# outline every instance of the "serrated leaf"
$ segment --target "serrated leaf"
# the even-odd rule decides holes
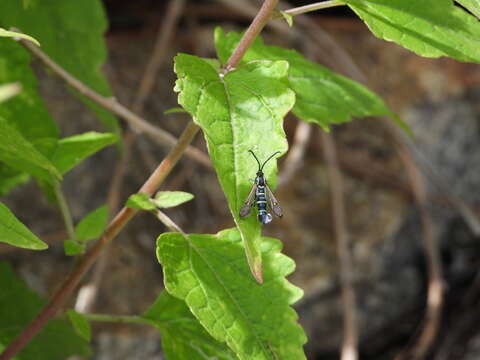
[[[0,86],[0,103],[5,101],[19,94],[21,90],[21,87],[20,83],[16,82],[17,83],[4,84]]]
[[[34,38],[26,34],[15,32],[9,31],[2,28],[0,28],[0,37],[4,37],[19,38],[25,39],[30,41],[34,43],[38,46],[40,46],[40,43]]]
[[[85,242],[99,237],[103,232],[107,225],[108,217],[108,208],[104,205],[89,213],[80,221],[76,227],[76,237],[77,241]]]
[[[34,250],[43,250],[48,248],[48,245],[42,241],[35,235],[21,222],[14,215],[4,204],[0,202],[0,241],[14,246]]]
[[[125,206],[128,208],[143,210],[149,211],[154,210],[157,208],[148,194],[142,193],[138,193],[130,196],[127,201]]]
[[[15,27],[33,36],[41,42],[43,50],[67,71],[98,92],[105,96],[111,96],[111,90],[105,77],[99,70],[104,63],[107,57],[105,42],[103,36],[108,24],[102,4],[100,0],[64,1],[30,1],[29,6],[25,8],[21,1],[15,0],[2,0],[2,10],[0,14],[0,26],[7,28]],[[96,114],[108,130],[114,132],[118,131],[118,124],[116,119],[111,113],[82,96],[76,93]],[[55,26],[47,26],[47,24],[55,24]]]
[[[82,314],[70,309],[67,312],[68,317],[77,334],[82,337],[82,338],[88,342],[90,342],[91,338],[91,329],[90,324],[86,317]]]
[[[164,233],[157,239],[157,256],[163,266],[166,289],[174,296],[184,300],[194,315],[211,335],[219,341],[224,342],[235,352],[240,359],[272,359],[293,360],[306,359],[302,347],[306,340],[303,330],[297,323],[297,314],[290,306],[302,296],[303,292],[285,279],[294,269],[294,262],[280,252],[282,243],[275,239],[263,237],[260,242],[264,266],[264,284],[258,284],[250,277],[248,264],[243,254],[240,235],[237,229],[229,229],[214,235],[200,235],[194,234],[186,236],[178,233]]]
[[[41,153],[36,149],[34,145],[25,138],[12,126],[2,117],[0,115],[0,136],[2,140],[0,143],[0,161],[2,161],[8,165],[18,170],[23,171],[36,176],[48,182],[52,181],[52,177],[59,179],[62,177],[56,167]]]
[[[142,316],[142,317],[151,321],[160,331],[163,352],[169,360],[197,360],[212,359],[233,360],[237,358],[224,343],[218,342],[209,335],[190,311],[184,302],[172,296],[165,291],[162,292],[155,302]]]
[[[76,256],[82,254],[85,250],[85,244],[77,242],[77,241],[70,239],[66,239],[63,243],[65,255],[70,256]]]
[[[399,118],[390,111],[381,98],[359,83],[331,71],[327,68],[304,58],[301,54],[293,50],[289,50],[274,46],[266,46],[259,38],[249,49],[243,58],[245,62],[264,59],[275,60],[283,59],[288,61],[290,65],[288,77],[291,87],[296,92],[296,102],[292,112],[304,121],[313,122],[328,130],[330,125],[351,121],[353,117],[388,115],[398,122]],[[225,35],[221,28],[216,28],[215,33],[215,43],[218,56],[222,61],[226,61],[242,36],[234,32]]]
[[[458,3],[464,7],[477,17],[479,20],[480,18],[480,0],[456,0],[457,4]]]
[[[0,347],[4,347],[17,335],[21,332],[24,328],[38,313],[45,306],[46,302],[35,293],[26,287],[24,283],[17,278],[9,266],[5,263],[0,263],[0,288],[7,291],[0,291]],[[68,321],[53,319],[33,338],[19,354],[15,356],[15,360],[63,360],[72,355],[89,356],[90,352],[88,344],[75,333]]]
[[[283,129],[283,118],[292,107],[295,100],[294,92],[287,86],[286,79],[289,64],[284,61],[257,61],[238,66],[235,70],[224,75],[210,62],[187,54],[181,54],[175,57],[175,71],[178,77],[175,90],[179,92],[178,102],[191,114],[194,120],[203,129],[211,158],[235,221],[241,232],[247,256],[252,272],[258,281],[262,281],[261,255],[259,249],[261,226],[254,215],[244,219],[239,219],[239,211],[252,186],[249,179],[255,176],[257,170],[255,161],[247,150],[253,149],[260,159],[265,159],[277,150],[282,154],[286,152],[288,146]],[[264,171],[270,185],[274,187],[276,180],[276,161],[272,160],[267,165]]]
[[[392,41],[424,57],[433,57],[448,56],[461,61],[480,63],[480,22],[462,9],[454,5],[453,0],[359,0],[345,0],[349,7],[364,21],[375,36],[388,41]]]
[[[159,208],[167,208],[174,207],[189,201],[193,199],[194,195],[190,193],[181,191],[160,191],[156,193],[155,198],[151,201]]]
[[[118,136],[114,134],[108,133],[87,132],[82,134],[61,139],[58,141],[56,149],[54,153],[51,157],[53,163],[59,171],[63,174],[67,172],[80,163],[84,159],[105,147],[118,141]]]

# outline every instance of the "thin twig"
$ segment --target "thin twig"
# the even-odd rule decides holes
[[[56,200],[57,200],[58,206],[63,218],[66,229],[70,240],[76,241],[76,235],[73,220],[70,212],[69,207],[63,192],[61,188],[61,184],[57,181],[54,181],[53,188]]]
[[[292,145],[285,160],[283,170],[279,178],[279,186],[283,185],[289,182],[293,177],[296,172],[302,165],[303,158],[308,141],[310,137],[312,128],[311,125],[303,121],[299,121],[296,129]]]
[[[82,314],[88,321],[101,322],[123,323],[130,324],[134,324],[147,325],[151,326],[154,325],[151,320],[149,320],[140,316],[116,315],[112,314]]]
[[[238,64],[245,53],[263,28],[268,22],[273,11],[278,4],[278,0],[265,0],[261,8],[246,31],[244,35],[240,41],[230,57],[227,62],[226,70],[229,71],[235,68]]]
[[[182,234],[183,236],[187,236],[185,232],[181,229],[179,225],[176,224],[173,220],[160,210],[157,209],[155,212],[156,217],[168,228],[173,232],[177,232]]]
[[[425,254],[427,260],[428,274],[427,307],[424,320],[422,326],[422,330],[413,347],[399,354],[395,359],[398,360],[416,360],[423,359],[430,349],[438,332],[440,326],[443,303],[443,281],[441,261],[438,247],[434,233],[433,226],[433,222],[427,210],[427,195],[424,182],[420,173],[416,165],[412,160],[405,147],[399,149],[399,155],[406,169],[412,185],[413,195],[419,209],[423,233],[423,242]]]
[[[167,51],[173,32],[173,30],[176,26],[184,6],[185,0],[170,0],[161,27],[159,28],[153,52],[148,62],[143,75],[134,101],[132,105],[132,109],[135,113],[142,114],[145,102],[148,96],[152,90],[160,68],[165,61]],[[107,198],[107,204],[111,214],[118,212],[120,204],[120,195],[124,182],[126,171],[130,162],[132,149],[136,141],[136,135],[133,131],[127,130],[124,136],[123,150],[115,168]],[[99,288],[110,258],[105,250],[97,262],[90,282],[82,286],[79,290],[75,305],[75,309],[83,314],[92,311]]]
[[[345,201],[343,193],[343,181],[338,164],[335,146],[331,135],[321,130],[324,154],[329,179],[332,207],[333,218],[337,248],[337,254],[340,266],[340,278],[342,299],[343,315],[343,342],[341,352],[341,360],[354,360],[358,359],[358,339],[357,316],[353,283],[353,278],[352,257],[349,246],[349,236],[346,221]]]
[[[70,274],[53,296],[47,305],[5,349],[0,356],[0,360],[9,360],[19,352],[41,329],[57,312],[74,290],[86,272],[95,261],[103,249],[124,227],[137,212],[138,210],[124,207],[111,222],[102,236],[79,260]],[[160,186],[176,164],[199,129],[193,122],[189,122],[179,139],[177,144],[169,153],[140,189],[139,192],[146,193],[152,195],[156,190]]]
[[[291,16],[295,16],[319,10],[333,7],[346,5],[343,1],[335,0],[331,0],[327,1],[324,1],[310,4],[303,6],[290,9],[283,11],[285,13]],[[274,15],[274,18],[278,18],[282,17],[281,13],[276,15]]]
[[[131,124],[133,128],[148,135],[155,141],[161,145],[174,146],[178,140],[174,136],[164,130],[157,127],[151,124],[121,104],[115,98],[108,98],[101,95],[70,74],[54,61],[37,46],[25,40],[19,40],[20,43],[33,55],[41,61],[44,65],[50,69],[61,78],[69,85],[83,95],[119,117],[124,119]],[[211,168],[211,163],[207,155],[203,152],[196,148],[189,146],[186,151],[186,155],[205,166]]]

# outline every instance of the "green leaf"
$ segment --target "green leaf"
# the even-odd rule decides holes
[[[58,179],[62,177],[55,166],[26,139],[0,115],[0,137],[3,139],[0,142],[0,161],[4,162],[15,169],[29,173],[50,182],[52,176]]]
[[[156,210],[156,206],[152,201],[152,200],[148,194],[142,193],[138,193],[130,196],[127,201],[126,206],[128,208],[144,210],[149,211]]]
[[[214,359],[233,360],[237,358],[229,349],[226,345],[217,341],[210,336],[192,314],[184,302],[170,295],[165,291],[163,291],[152,306],[141,316],[149,320],[159,329],[162,343],[162,350],[168,359],[183,360],[195,360]]]
[[[244,57],[244,61],[250,61],[266,59],[271,60],[287,60],[290,64],[288,77],[292,88],[296,94],[296,102],[292,112],[304,121],[316,123],[328,131],[330,125],[351,121],[353,117],[359,117],[383,115],[388,115],[398,122],[398,117],[392,113],[384,103],[382,99],[362,85],[341,75],[337,74],[318,64],[307,60],[298,52],[277,47],[264,45],[259,38],[249,49]],[[233,32],[225,35],[221,28],[217,28],[215,32],[215,42],[218,56],[222,61],[226,61],[242,36]]]
[[[294,92],[287,86],[286,76],[288,69],[288,63],[284,61],[257,61],[238,66],[235,70],[224,75],[214,66],[212,61],[206,61],[200,58],[180,53],[175,59],[175,71],[178,77],[175,90],[180,92],[178,102],[190,113],[194,120],[203,129],[211,158],[235,221],[241,232],[248,260],[253,274],[258,281],[262,282],[262,267],[259,246],[261,226],[254,215],[243,219],[239,219],[239,211],[252,186],[250,179],[256,175],[256,164],[248,150],[253,149],[260,159],[265,159],[277,150],[282,154],[286,152],[288,146],[283,129],[283,118],[292,107],[295,100]],[[264,172],[271,186],[276,184],[276,161],[271,160],[267,165]]]
[[[458,3],[464,7],[477,17],[479,20],[480,18],[480,0],[456,0],[457,4]]]
[[[42,241],[35,235],[21,222],[14,215],[4,204],[0,202],[0,241],[14,246],[34,250],[40,250],[47,249],[48,245]]]
[[[155,197],[152,201],[158,208],[167,208],[174,207],[189,201],[193,199],[194,195],[190,193],[186,192],[178,191],[158,191]]]
[[[85,250],[85,244],[77,242],[77,241],[70,239],[63,241],[65,255],[70,256],[76,256],[82,254]]]
[[[0,86],[0,103],[5,101],[17,95],[21,92],[21,87],[20,83],[16,82],[16,83],[5,84]]]
[[[107,225],[108,217],[108,210],[107,206],[101,206],[87,215],[80,221],[76,227],[76,236],[77,240],[85,242],[99,237],[103,232]]]
[[[38,46],[40,46],[40,43],[34,38],[28,35],[22,33],[16,32],[8,31],[2,28],[0,28],[0,37],[4,37],[21,38],[28,40],[34,43]]]
[[[67,172],[80,163],[85,158],[95,153],[105,147],[118,141],[118,136],[110,133],[87,132],[83,134],[73,136],[65,138],[59,140],[55,151],[51,158],[53,163],[59,171],[63,174]]]
[[[392,41],[424,57],[433,57],[448,56],[461,61],[480,63],[480,22],[461,8],[455,6],[453,0],[368,0],[345,0],[349,7],[364,21],[375,36],[388,41]]]
[[[6,102],[0,104],[0,117],[2,117],[13,127],[35,146],[47,140],[54,141],[58,138],[59,130],[49,114],[47,109],[43,101],[38,95],[37,90],[37,81],[35,76],[30,67],[30,56],[22,46],[16,42],[8,39],[0,39],[0,83],[10,83],[17,82],[21,84],[23,90],[18,95]],[[27,177],[21,170],[16,169],[0,163],[0,188],[3,192],[14,187],[15,185],[26,181]],[[3,13],[3,7],[0,15],[1,17]]]
[[[27,8],[18,0],[2,0],[2,10],[0,14],[0,26],[7,28],[15,27],[41,41],[43,50],[67,71],[98,92],[105,96],[111,96],[111,90],[104,75],[99,71],[107,57],[104,34],[108,24],[102,4],[100,0],[64,1],[30,1]],[[108,130],[114,132],[118,131],[118,124],[116,119],[111,113],[82,96],[77,94],[97,115]]]
[[[77,334],[81,337],[88,342],[90,342],[91,338],[91,330],[89,322],[86,317],[82,314],[70,309],[67,312],[68,317]]]
[[[190,310],[205,328],[216,340],[227,343],[240,359],[272,359],[293,360],[306,359],[302,347],[306,340],[306,336],[297,322],[297,314],[290,306],[302,297],[302,291],[288,282],[285,277],[294,271],[294,262],[280,253],[281,247],[280,241],[270,238],[261,238],[261,245],[264,267],[264,284],[258,284],[250,277],[248,264],[243,254],[240,235],[237,229],[229,229],[214,235],[200,235],[194,234],[186,236],[178,233],[164,233],[157,239],[157,256],[163,267],[166,290],[174,296],[185,301]]]
[[[0,293],[0,348],[6,346],[16,336],[21,332],[24,328],[38,313],[45,306],[46,302],[35,293],[26,287],[24,283],[17,278],[8,265],[4,263],[0,263],[0,288],[3,289]],[[64,360],[72,355],[89,356],[90,352],[88,344],[75,333],[68,321],[55,319],[49,321],[47,325],[37,334],[15,358],[17,360]]]

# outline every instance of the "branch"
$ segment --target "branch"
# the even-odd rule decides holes
[[[354,360],[358,359],[358,335],[355,296],[353,285],[353,277],[352,258],[349,247],[349,235],[347,229],[346,220],[345,201],[343,193],[343,180],[339,168],[336,153],[335,145],[330,134],[321,130],[325,161],[327,166],[331,197],[333,217],[337,248],[337,254],[340,265],[340,278],[342,297],[344,334],[341,355],[341,360]]]
[[[37,46],[25,40],[18,40],[34,57],[38,58],[41,62],[69,85],[83,95],[114,114],[126,120],[135,129],[146,134],[158,143],[164,146],[174,146],[178,140],[174,136],[164,130],[157,127],[151,124],[121,104],[113,98],[108,98],[101,95],[70,74],[54,61]],[[191,158],[205,166],[211,168],[211,163],[207,155],[198,149],[193,147],[189,146],[185,153]]]
[[[54,181],[53,186],[54,193],[61,213],[63,218],[67,233],[70,240],[76,241],[76,235],[72,217],[65,197],[63,191],[62,193],[61,185],[58,181]]]
[[[57,291],[56,291],[47,305],[32,321],[8,346],[0,356],[0,360],[6,360],[10,359],[18,353],[42,328],[57,312],[77,286],[81,279],[97,258],[103,249],[124,227],[139,210],[124,207],[115,217],[111,222],[100,239],[80,258],[70,274]],[[177,144],[169,153],[140,189],[139,192],[145,193],[153,195],[157,188],[161,185],[178,161],[191,141],[200,128],[192,122],[189,122],[179,139]]]
[[[233,70],[238,64],[245,53],[258,35],[264,27],[268,22],[270,18],[273,11],[278,4],[278,0],[265,0],[261,8],[248,28],[227,62],[226,66],[226,70],[229,71]]]

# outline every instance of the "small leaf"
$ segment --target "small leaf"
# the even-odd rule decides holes
[[[40,43],[34,38],[28,35],[22,33],[10,31],[8,31],[2,28],[0,28],[0,37],[5,37],[20,38],[28,40],[32,42],[38,46],[40,46]]]
[[[0,289],[2,289],[0,299],[0,349],[9,344],[13,339],[21,333],[24,329],[44,307],[47,302],[41,298],[34,292],[27,287],[24,282],[17,278],[9,266],[5,263],[0,263]],[[73,355],[77,355],[88,358],[91,354],[88,343],[76,334],[70,323],[66,320],[52,319],[46,325],[23,349],[14,359],[19,360],[64,360]]]
[[[35,250],[43,250],[48,248],[48,245],[42,241],[17,219],[13,213],[4,204],[0,202],[0,241],[17,247]]]
[[[388,41],[392,41],[422,56],[435,58],[443,56],[448,56],[461,61],[480,63],[480,22],[474,17],[455,5],[452,0],[371,0],[367,1],[361,0],[345,0],[348,6],[364,21],[375,36]]]
[[[82,134],[60,139],[58,142],[57,148],[51,158],[53,163],[59,171],[63,174],[67,172],[80,163],[85,158],[93,154],[107,146],[112,144],[118,141],[118,136],[110,133],[87,132]]]
[[[293,16],[289,14],[284,11],[280,11],[280,13],[285,20],[289,26],[290,27],[294,26],[293,25]]]
[[[85,245],[74,240],[68,239],[63,242],[64,247],[64,251],[67,256],[76,256],[82,254],[85,250]]]
[[[169,114],[178,113],[187,113],[183,108],[179,107],[173,107],[165,111],[164,112],[165,115]]]
[[[292,112],[304,121],[316,123],[328,132],[330,124],[337,124],[351,121],[353,117],[360,117],[384,115],[388,115],[404,128],[403,123],[399,119],[385,104],[382,99],[361,84],[333,72],[323,66],[308,60],[298,52],[277,47],[264,45],[260,38],[249,48],[244,57],[244,61],[251,61],[265,59],[273,60],[284,59],[290,63],[288,78],[291,86],[296,93],[296,102]],[[217,28],[215,32],[215,42],[219,58],[226,62],[242,35],[232,32],[225,35],[221,28]]]
[[[192,314],[184,302],[172,296],[165,291],[162,292],[155,302],[142,316],[142,317],[151,321],[159,329],[162,343],[162,349],[168,359],[185,360],[203,360],[207,358],[212,359],[233,360],[238,358],[228,349],[226,345],[217,341],[210,336]]]
[[[20,83],[16,82],[18,83],[13,83],[1,85],[0,88],[0,103],[5,101],[15,96],[20,93],[22,88]]]
[[[288,146],[283,128],[283,118],[295,103],[295,95],[287,84],[288,63],[284,61],[256,61],[242,65],[224,75],[219,68],[219,64],[186,54],[180,54],[175,57],[175,71],[178,77],[175,90],[179,92],[178,102],[190,113],[194,120],[202,129],[206,138],[210,155],[236,224],[240,229],[245,246],[246,254],[253,274],[258,281],[262,282],[262,268],[259,244],[261,225],[253,215],[241,220],[239,216],[239,211],[252,186],[249,179],[256,174],[256,163],[247,150],[254,149],[259,159],[265,159],[275,152],[285,153]],[[276,161],[272,160],[267,165],[264,171],[271,187],[275,187],[276,179]]]
[[[67,312],[69,319],[75,330],[78,335],[88,342],[92,341],[91,340],[91,329],[90,324],[86,317],[82,314],[77,312],[74,310],[69,309]]]
[[[159,208],[167,208],[174,207],[189,201],[193,199],[194,195],[190,193],[186,192],[178,191],[161,191],[156,194],[154,199],[151,201]]]
[[[108,219],[108,210],[107,206],[101,206],[87,215],[80,221],[76,227],[76,237],[78,241],[85,242],[99,237],[103,232],[106,227]]]
[[[17,169],[39,177],[50,182],[52,176],[58,179],[61,179],[61,175],[55,166],[27,140],[13,127],[7,123],[7,122],[4,118],[0,117],[0,137],[3,139],[0,142],[0,160]]]
[[[455,1],[464,7],[473,14],[479,19],[480,19],[480,0],[457,0]]]
[[[297,360],[306,358],[302,347],[306,340],[305,333],[297,322],[297,315],[291,305],[301,298],[303,292],[285,279],[294,269],[294,262],[284,255],[280,254],[281,244],[278,240],[264,237],[260,239],[264,268],[264,282],[261,286],[250,277],[248,264],[243,254],[242,241],[238,229],[229,229],[214,235],[200,235],[194,234],[186,236],[178,233],[164,233],[157,239],[157,256],[163,266],[165,286],[169,293],[185,301],[190,310],[205,328],[217,341],[224,342],[235,352],[240,359]]]
[[[138,193],[130,196],[127,201],[126,206],[128,208],[144,210],[149,211],[156,210],[156,206],[152,201],[148,194],[142,193]]]

